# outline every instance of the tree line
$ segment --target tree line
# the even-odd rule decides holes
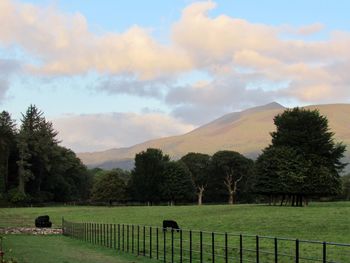
[[[92,181],[92,177],[86,168],[76,156],[74,152],[64,147],[60,146],[56,137],[58,133],[54,129],[52,123],[46,120],[41,111],[35,105],[30,105],[27,110],[22,116],[19,128],[8,112],[4,111],[0,112],[0,200],[6,200],[12,203],[31,203],[54,202],[62,202],[89,198]]]
[[[272,204],[299,206],[307,205],[310,198],[338,196],[349,199],[349,176],[340,177],[341,173],[346,164],[342,162],[345,150],[345,146],[341,143],[335,143],[334,134],[329,130],[327,118],[323,116],[316,110],[307,110],[299,108],[285,110],[273,119],[277,130],[271,133],[272,140],[270,145],[265,148],[255,162],[239,153],[234,151],[219,151],[211,156],[200,153],[188,153],[177,161],[173,161],[159,149],[148,149],[135,155],[135,167],[129,176],[130,180],[124,183],[124,194],[121,199],[116,195],[112,198],[116,200],[130,200],[151,203],[158,203],[164,201],[175,203],[196,202],[200,205],[204,202],[226,202],[230,204],[236,203],[237,197],[241,203],[267,201]],[[116,177],[121,171],[114,171]]]
[[[139,202],[153,204],[167,202],[171,204],[182,203],[237,203],[269,202],[273,204],[299,206],[307,203],[310,198],[338,196],[344,199],[350,199],[350,176],[339,176],[345,166],[342,160],[345,150],[344,144],[335,142],[333,133],[329,130],[327,118],[319,114],[318,110],[307,110],[299,108],[289,109],[273,118],[276,129],[271,135],[271,144],[265,148],[255,161],[235,151],[222,150],[211,155],[191,152],[177,160],[172,160],[159,149],[148,149],[135,155],[135,167],[131,172],[118,169],[107,171],[97,168],[88,170],[72,151],[60,145],[51,122],[47,121],[40,110],[31,105],[23,115],[19,128],[6,110],[0,113],[0,199],[15,203],[84,201],[101,202]]]

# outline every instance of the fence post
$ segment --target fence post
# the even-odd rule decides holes
[[[200,263],[204,262],[203,261],[203,254],[202,239],[203,239],[202,236],[202,231],[200,231]]]
[[[137,225],[137,255],[139,255],[139,243],[140,229],[139,225]]]
[[[123,223],[122,226],[122,251],[124,251],[125,246],[124,237],[125,227]]]
[[[134,255],[134,225],[132,225],[132,252]]]
[[[212,234],[212,263],[215,263],[215,235],[213,231]]]
[[[149,236],[150,248],[150,258],[152,258],[152,227],[150,227],[149,230],[150,238]]]
[[[110,248],[114,247],[113,246],[113,226],[114,225],[110,224]]]
[[[277,238],[274,238],[274,249],[275,263],[278,263],[278,242]]]
[[[327,263],[327,255],[326,244],[328,243],[324,242],[323,243],[323,263]]]
[[[259,263],[259,237],[257,234],[256,239],[256,263]]]
[[[103,231],[102,233],[103,227],[101,223],[99,224],[100,226],[99,232],[100,238],[99,236],[100,239],[100,243],[99,241],[101,247],[103,243]]]
[[[62,234],[63,235],[65,235],[65,231],[64,230],[65,226],[64,217],[62,217],[61,220],[62,224],[61,222]]]
[[[296,239],[296,245],[295,258],[295,262],[298,263],[299,263],[299,241],[300,240]]]
[[[156,255],[158,261],[159,259],[159,229],[157,226],[156,231]]]
[[[106,226],[107,225],[103,224],[103,246],[107,245],[106,244],[106,237],[105,239],[106,235]]]
[[[172,227],[171,232],[171,263],[175,262],[174,261],[174,230]]]
[[[228,235],[226,231],[225,234],[225,263],[228,263]]]
[[[182,263],[183,249],[183,241],[182,238],[183,240],[182,235],[182,229],[180,229],[180,263]]]
[[[145,226],[143,226],[143,256],[145,256],[146,252],[145,244],[146,240],[145,233],[146,235],[145,230]]]
[[[118,224],[118,249],[120,252],[120,224]]]
[[[98,224],[94,223],[94,244],[97,244],[97,225]]]
[[[164,263],[166,263],[166,233],[167,231],[164,227],[163,232],[163,244],[164,242],[163,247],[163,259]]]
[[[190,251],[190,263],[192,263],[192,230],[190,230],[189,233],[190,242],[190,246],[189,251],[190,249],[189,253]]]
[[[240,236],[240,263],[243,263],[243,237],[241,233]]]
[[[109,247],[109,240],[110,236],[109,229],[109,224],[106,224],[106,247]]]
[[[129,252],[129,223],[127,226],[127,252]]]
[[[114,250],[116,250],[116,241],[117,243],[116,236],[116,224],[114,224]]]

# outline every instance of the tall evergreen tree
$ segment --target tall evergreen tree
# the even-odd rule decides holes
[[[11,152],[13,152],[15,147],[16,132],[16,128],[15,123],[11,118],[10,114],[3,110],[0,114],[0,198],[8,189],[9,165]]]
[[[334,142],[334,133],[329,130],[327,118],[323,116],[316,110],[309,110],[298,108],[293,108],[285,111],[274,118],[274,122],[276,126],[276,131],[271,133],[272,139],[272,143],[263,153],[258,159],[257,174],[257,188],[260,192],[262,184],[266,188],[265,177],[274,176],[278,170],[278,177],[283,178],[286,185],[284,194],[292,195],[292,204],[302,205],[303,197],[308,196],[323,196],[334,195],[340,192],[341,184],[339,174],[346,165],[341,160],[345,151],[345,146],[341,143]],[[279,191],[280,182],[275,185],[270,187],[270,193],[275,193]],[[284,155],[278,157],[283,151]],[[297,161],[299,165],[295,165]]]
[[[133,199],[137,200],[151,203],[156,202],[161,200],[161,188],[163,177],[163,172],[166,164],[170,159],[168,155],[163,155],[163,152],[159,149],[148,148],[147,150],[136,154],[135,159],[135,167],[132,172],[132,176],[129,189],[131,189]]]
[[[52,124],[45,119],[42,112],[34,105],[30,105],[25,114],[22,114],[22,123],[20,129],[18,138],[19,158],[18,164],[19,168],[19,191],[24,194],[27,192],[33,195],[40,195],[42,183],[45,178],[50,173],[52,156],[54,151],[54,148],[57,144],[56,135],[57,137],[57,132],[53,129]]]

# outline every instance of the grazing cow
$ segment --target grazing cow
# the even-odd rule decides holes
[[[51,228],[52,224],[52,221],[51,223],[48,215],[44,215],[46,216],[40,216],[35,219],[35,226],[39,228]]]
[[[167,228],[171,228],[171,230],[174,230],[175,229],[178,233],[180,229],[176,221],[172,220],[164,220],[163,223],[163,231],[167,231]]]

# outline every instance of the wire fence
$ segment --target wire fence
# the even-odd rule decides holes
[[[318,262],[327,263],[350,262],[350,244],[335,243],[283,238],[225,233],[180,229],[164,229],[160,227],[147,226],[143,225],[119,224],[85,223],[70,222],[62,219],[62,224],[63,234],[70,237],[88,242],[96,245],[108,247],[117,251],[130,253],[160,260],[166,263],[241,263],[245,262],[266,263],[305,263]]]

